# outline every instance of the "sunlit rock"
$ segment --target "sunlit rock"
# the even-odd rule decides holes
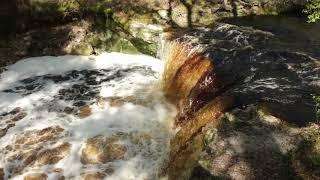
[[[65,143],[63,144],[56,146],[58,147],[54,147],[51,149],[44,149],[40,147],[38,147],[30,149],[19,149],[19,148],[12,150],[14,152],[10,152],[11,156],[6,160],[13,162],[16,161],[20,161],[21,163],[14,166],[10,167],[9,172],[13,174],[18,174],[22,173],[25,169],[32,167],[39,167],[47,165],[50,165],[58,163],[58,162],[69,154],[71,145],[69,143]]]
[[[305,179],[316,179],[319,177],[320,173],[320,168],[319,170],[320,164],[320,128],[318,124],[311,124],[311,125],[305,128],[303,128],[302,135],[304,137],[303,141],[299,145],[298,150],[294,152],[292,160],[293,166],[295,169],[298,175]]]
[[[23,111],[20,107],[16,107],[18,108],[15,108],[9,112],[4,113],[0,115],[0,138],[6,135],[7,131],[11,128],[14,127],[16,122],[21,120],[27,116],[27,113]]]
[[[99,172],[88,172],[90,173],[86,173],[82,175],[82,179],[85,180],[103,180],[106,175],[106,174]]]
[[[64,136],[65,134],[64,129],[58,126],[54,127],[50,127],[39,130],[33,130],[27,131],[17,137],[15,144],[28,145],[35,145],[35,144],[47,142],[56,140]]]
[[[37,154],[37,159],[34,163],[35,166],[40,166],[54,164],[58,163],[58,162],[70,153],[71,144],[67,143],[64,143],[60,145],[59,146],[52,149],[47,149]]]
[[[92,113],[91,107],[87,105],[80,107],[79,112],[80,110],[79,115],[80,118],[85,118],[91,115]]]
[[[120,140],[115,137],[111,137],[97,136],[87,140],[85,147],[82,151],[81,159],[81,163],[84,164],[90,164],[105,163],[110,162],[116,160],[123,159],[127,151],[127,147],[120,142],[118,141]]]
[[[46,180],[48,177],[48,175],[44,173],[32,173],[34,174],[29,174],[24,177],[24,180]]]
[[[189,16],[189,13],[187,7],[182,4],[177,3],[177,1],[173,2],[175,3],[172,3],[172,19],[179,27],[188,28],[191,22],[188,20],[190,20],[188,16]]]
[[[294,177],[294,174],[288,173],[293,171],[290,158],[292,152],[297,150],[302,139],[301,134],[303,130],[296,127],[288,127],[284,124],[266,121],[264,116],[270,119],[272,115],[263,115],[258,106],[251,106],[244,109],[235,109],[222,116],[213,134],[208,135],[215,138],[207,138],[203,152],[200,158],[201,166],[203,167],[214,176],[235,179],[247,179],[264,177],[268,176],[277,179],[288,177]]]
[[[60,139],[66,135],[64,131],[61,127],[55,126],[57,127],[50,127],[40,130],[35,130],[27,131],[17,137],[15,142],[5,147],[2,151],[6,156],[6,161],[11,163],[17,161],[22,162],[18,164],[14,164],[7,169],[10,174],[14,175],[22,173],[26,169],[32,167],[40,167],[46,165],[55,164],[65,157],[70,153],[71,144],[67,143],[57,143],[56,141]],[[51,144],[51,147],[47,148],[45,146]]]

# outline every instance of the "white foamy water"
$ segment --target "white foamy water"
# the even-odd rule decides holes
[[[110,53],[97,56],[87,57],[79,56],[39,57],[22,60],[13,65],[7,67],[6,71],[1,74],[0,85],[0,129],[8,129],[0,139],[0,169],[3,168],[5,179],[21,179],[25,176],[32,173],[45,173],[50,180],[63,176],[67,179],[81,179],[86,174],[99,172],[103,174],[104,179],[158,179],[168,159],[169,141],[173,134],[171,130],[172,118],[175,113],[174,108],[165,102],[160,91],[159,79],[161,75],[163,64],[160,60],[148,56],[138,55],[128,55],[117,53]],[[101,152],[88,163],[82,163],[83,153],[87,145],[87,140],[98,136],[109,138],[116,138],[115,142],[125,149],[123,157],[110,158],[111,154],[106,153],[109,160],[100,161],[98,156]],[[46,160],[36,160],[26,163],[25,153],[36,149],[37,159],[40,153],[54,148],[64,143],[70,143],[70,149],[56,162],[42,163]],[[40,137],[34,136],[25,138],[24,142],[17,142],[28,132],[56,126],[64,129],[62,134],[53,136],[48,142],[42,141]],[[16,120],[11,120],[17,115],[11,112],[14,108],[19,108],[19,113],[26,113],[24,118]],[[89,113],[82,114],[82,107],[89,109]],[[34,144],[26,143],[33,140],[40,142]],[[96,149],[88,149],[89,152],[96,153]],[[115,148],[113,155],[117,155],[118,150]],[[23,153],[22,158],[16,158]],[[103,146],[99,149],[104,152]],[[12,150],[8,146],[14,147]]]

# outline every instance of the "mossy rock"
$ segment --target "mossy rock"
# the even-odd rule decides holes
[[[152,56],[156,56],[157,50],[158,48],[156,44],[147,42],[142,39],[138,38],[133,38],[131,41],[132,44],[136,47],[138,51],[144,54],[150,55]]]
[[[141,54],[133,44],[129,41],[125,39],[121,39],[121,38],[117,40],[113,46],[109,49],[106,51],[115,52],[119,52],[131,54]]]

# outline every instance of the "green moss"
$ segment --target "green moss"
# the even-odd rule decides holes
[[[132,37],[131,42],[140,53],[141,51],[141,53],[153,56],[156,56],[157,49],[157,45],[156,44],[147,42],[142,39],[138,38],[133,38]]]
[[[112,46],[108,51],[115,52],[119,52],[133,54],[140,54],[140,53],[131,42],[125,39],[123,39],[119,38]]]
[[[57,11],[63,13],[72,12],[79,11],[80,9],[80,4],[76,1],[72,0],[74,1],[70,0],[72,1],[62,1],[62,2],[58,4],[57,9]]]

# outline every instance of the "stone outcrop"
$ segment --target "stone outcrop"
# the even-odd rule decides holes
[[[308,0],[279,1],[273,0],[213,0],[209,1],[199,0],[157,0],[145,1],[141,0],[127,1],[113,0],[109,1],[95,0],[91,1],[77,0],[66,1],[54,0],[16,0],[12,1],[6,0],[0,4],[2,34],[6,37],[9,33],[22,32],[16,37],[11,37],[14,42],[8,45],[7,42],[0,43],[0,56],[2,60],[1,66],[9,64],[19,59],[32,56],[49,55],[74,54],[86,55],[95,54],[105,51],[113,51],[129,53],[141,53],[156,56],[158,47],[160,43],[163,29],[168,27],[179,28],[187,28],[193,26],[208,26],[213,24],[218,20],[231,17],[242,16],[268,14],[277,14],[283,12],[292,11],[301,8]],[[8,19],[14,19],[14,21],[8,21]]]
[[[114,13],[114,18],[120,18],[120,23],[124,23],[125,20],[132,21],[136,21],[147,24],[153,23],[151,24],[171,23],[183,27],[187,27],[190,25],[205,25],[212,24],[215,20],[228,17],[237,16],[242,16],[258,14],[275,14],[283,12],[296,10],[302,7],[306,4],[307,0],[275,1],[277,0],[212,0],[208,1],[200,0],[158,0],[144,1],[140,0],[128,1],[113,0],[109,1],[96,0],[92,1],[85,1],[81,0],[77,1],[69,1],[67,2],[55,0],[46,0],[42,1],[34,0],[16,0],[16,8],[18,12],[28,14],[31,19],[48,20],[54,20],[62,17],[67,18],[74,16],[80,16],[91,11],[92,12]]]

